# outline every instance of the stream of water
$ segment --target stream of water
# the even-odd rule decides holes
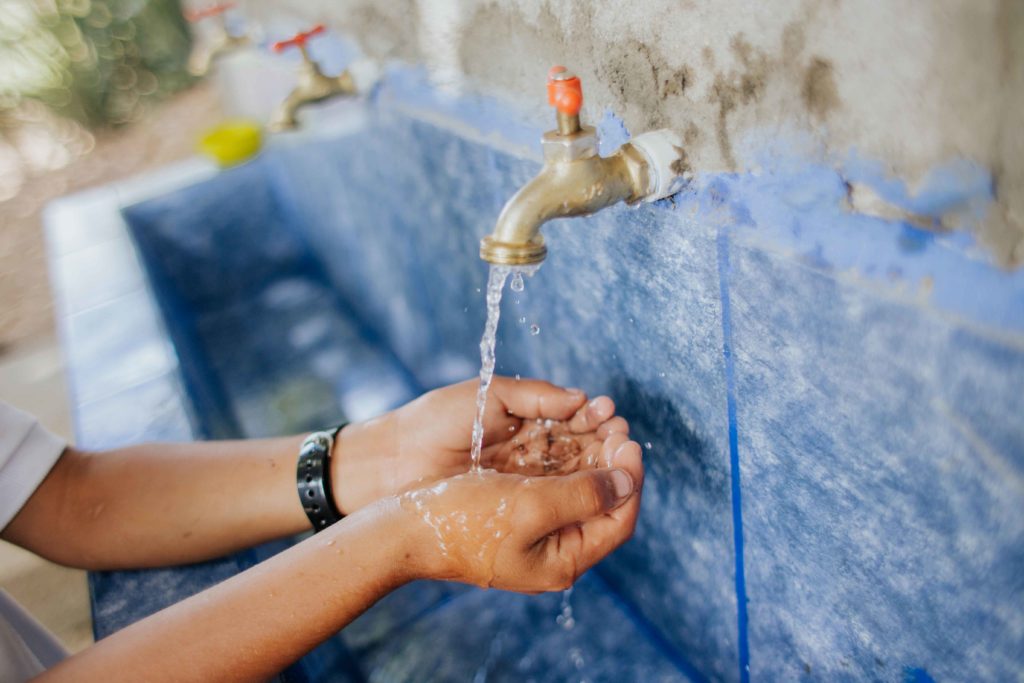
[[[490,268],[486,293],[487,316],[483,335],[480,344],[481,362],[480,379],[476,401],[476,414],[472,433],[471,472],[480,472],[481,468],[480,462],[484,429],[483,422],[488,390],[493,379],[496,359],[495,355],[496,337],[501,310],[501,301],[505,283],[510,274],[512,278],[510,287],[513,291],[522,292],[525,286],[523,276],[531,276],[539,269],[540,265],[517,267],[493,265]]]
[[[504,286],[511,274],[510,290],[521,293],[525,287],[523,275],[532,276],[540,266],[514,267],[491,265],[485,298],[487,311],[486,323],[480,344],[481,362],[480,379],[476,402],[476,413],[472,434],[471,473],[481,473],[482,436],[484,432],[483,421],[486,407],[487,393],[492,382],[496,363],[496,338],[501,310],[501,303]],[[571,603],[573,587],[563,592],[559,613],[556,618],[557,624],[565,630],[572,630],[576,624]],[[584,666],[584,659],[580,648],[572,647],[569,653],[575,668],[580,671]],[[474,680],[486,680],[491,658],[490,657]],[[537,335],[541,329],[535,323],[530,329],[530,335]],[[520,318],[519,323],[525,323],[525,318]]]

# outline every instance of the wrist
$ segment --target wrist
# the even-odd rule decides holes
[[[346,525],[363,525],[375,544],[381,546],[387,558],[387,575],[385,579],[392,589],[415,580],[440,577],[436,544],[432,545],[425,531],[430,531],[426,524],[407,508],[402,498],[397,496],[388,496],[365,507],[344,521]]]
[[[282,554],[293,553],[293,562],[296,566],[304,564],[325,569],[331,574],[346,578],[339,586],[347,584],[370,598],[371,603],[406,584],[423,576],[422,570],[413,561],[414,534],[398,513],[398,501],[385,499],[363,508]]]
[[[381,489],[381,482],[387,460],[387,424],[390,418],[387,414],[378,418],[363,422],[349,424],[337,434],[332,453],[330,468],[334,501],[337,508],[343,515],[349,515],[390,493]]]
[[[389,512],[402,530],[395,535],[400,539],[401,556],[400,561],[409,580],[427,579],[436,580],[449,580],[456,577],[451,565],[450,548],[446,551],[444,543],[439,541],[438,533],[430,521],[430,512],[422,505],[422,499],[417,504],[417,491],[387,498]]]

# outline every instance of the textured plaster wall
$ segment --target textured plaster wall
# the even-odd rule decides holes
[[[768,4],[732,0],[652,0],[641,3],[453,0],[246,0],[240,10],[272,39],[304,22],[321,21],[356,42],[369,57],[427,65],[438,87],[463,92],[481,92],[498,96],[533,120],[549,117],[543,97],[543,76],[553,63],[569,64],[584,80],[586,118],[594,122],[607,110],[621,117],[632,133],[667,125],[684,132],[692,165],[696,172],[762,171],[755,152],[766,144],[783,142],[812,160],[842,166],[851,156],[878,162],[884,172],[905,185],[908,202],[894,204],[850,179],[850,211],[904,220],[934,230],[965,229],[976,231],[1002,266],[1024,263],[1024,50],[1024,4],[1016,0],[849,1],[831,0],[774,0]],[[987,201],[980,211],[954,201],[919,209],[912,201],[937,167],[959,160],[973,161],[987,172]]]

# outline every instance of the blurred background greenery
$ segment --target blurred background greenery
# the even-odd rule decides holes
[[[0,0],[0,129],[17,124],[19,110],[28,102],[40,102],[56,115],[69,118],[90,127],[125,124],[138,118],[148,102],[189,85],[193,81],[185,69],[192,41],[178,0]]]
[[[52,297],[48,286],[43,221],[44,207],[57,196],[108,183],[189,157],[202,130],[222,117],[217,92],[209,84],[196,82],[186,71],[192,42],[179,0],[0,0],[0,358],[13,348],[34,348],[53,343]]]

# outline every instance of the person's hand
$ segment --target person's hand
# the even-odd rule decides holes
[[[420,567],[417,577],[449,580],[527,593],[562,590],[571,586],[580,575],[632,536],[639,510],[643,471],[640,446],[620,433],[603,441],[596,454],[599,461],[612,465],[568,474],[533,477],[490,471],[462,474],[401,495],[399,509],[411,530],[411,561]]]
[[[338,508],[346,515],[380,498],[405,491],[416,484],[453,476],[469,470],[473,420],[476,412],[477,379],[433,391],[386,415],[364,423],[350,425],[340,433],[332,462],[332,479]],[[569,472],[600,465],[601,445],[614,435],[628,436],[628,423],[615,415],[615,404],[605,396],[589,401],[582,391],[557,387],[547,382],[496,376],[489,390],[484,420],[482,467],[531,475]]]

